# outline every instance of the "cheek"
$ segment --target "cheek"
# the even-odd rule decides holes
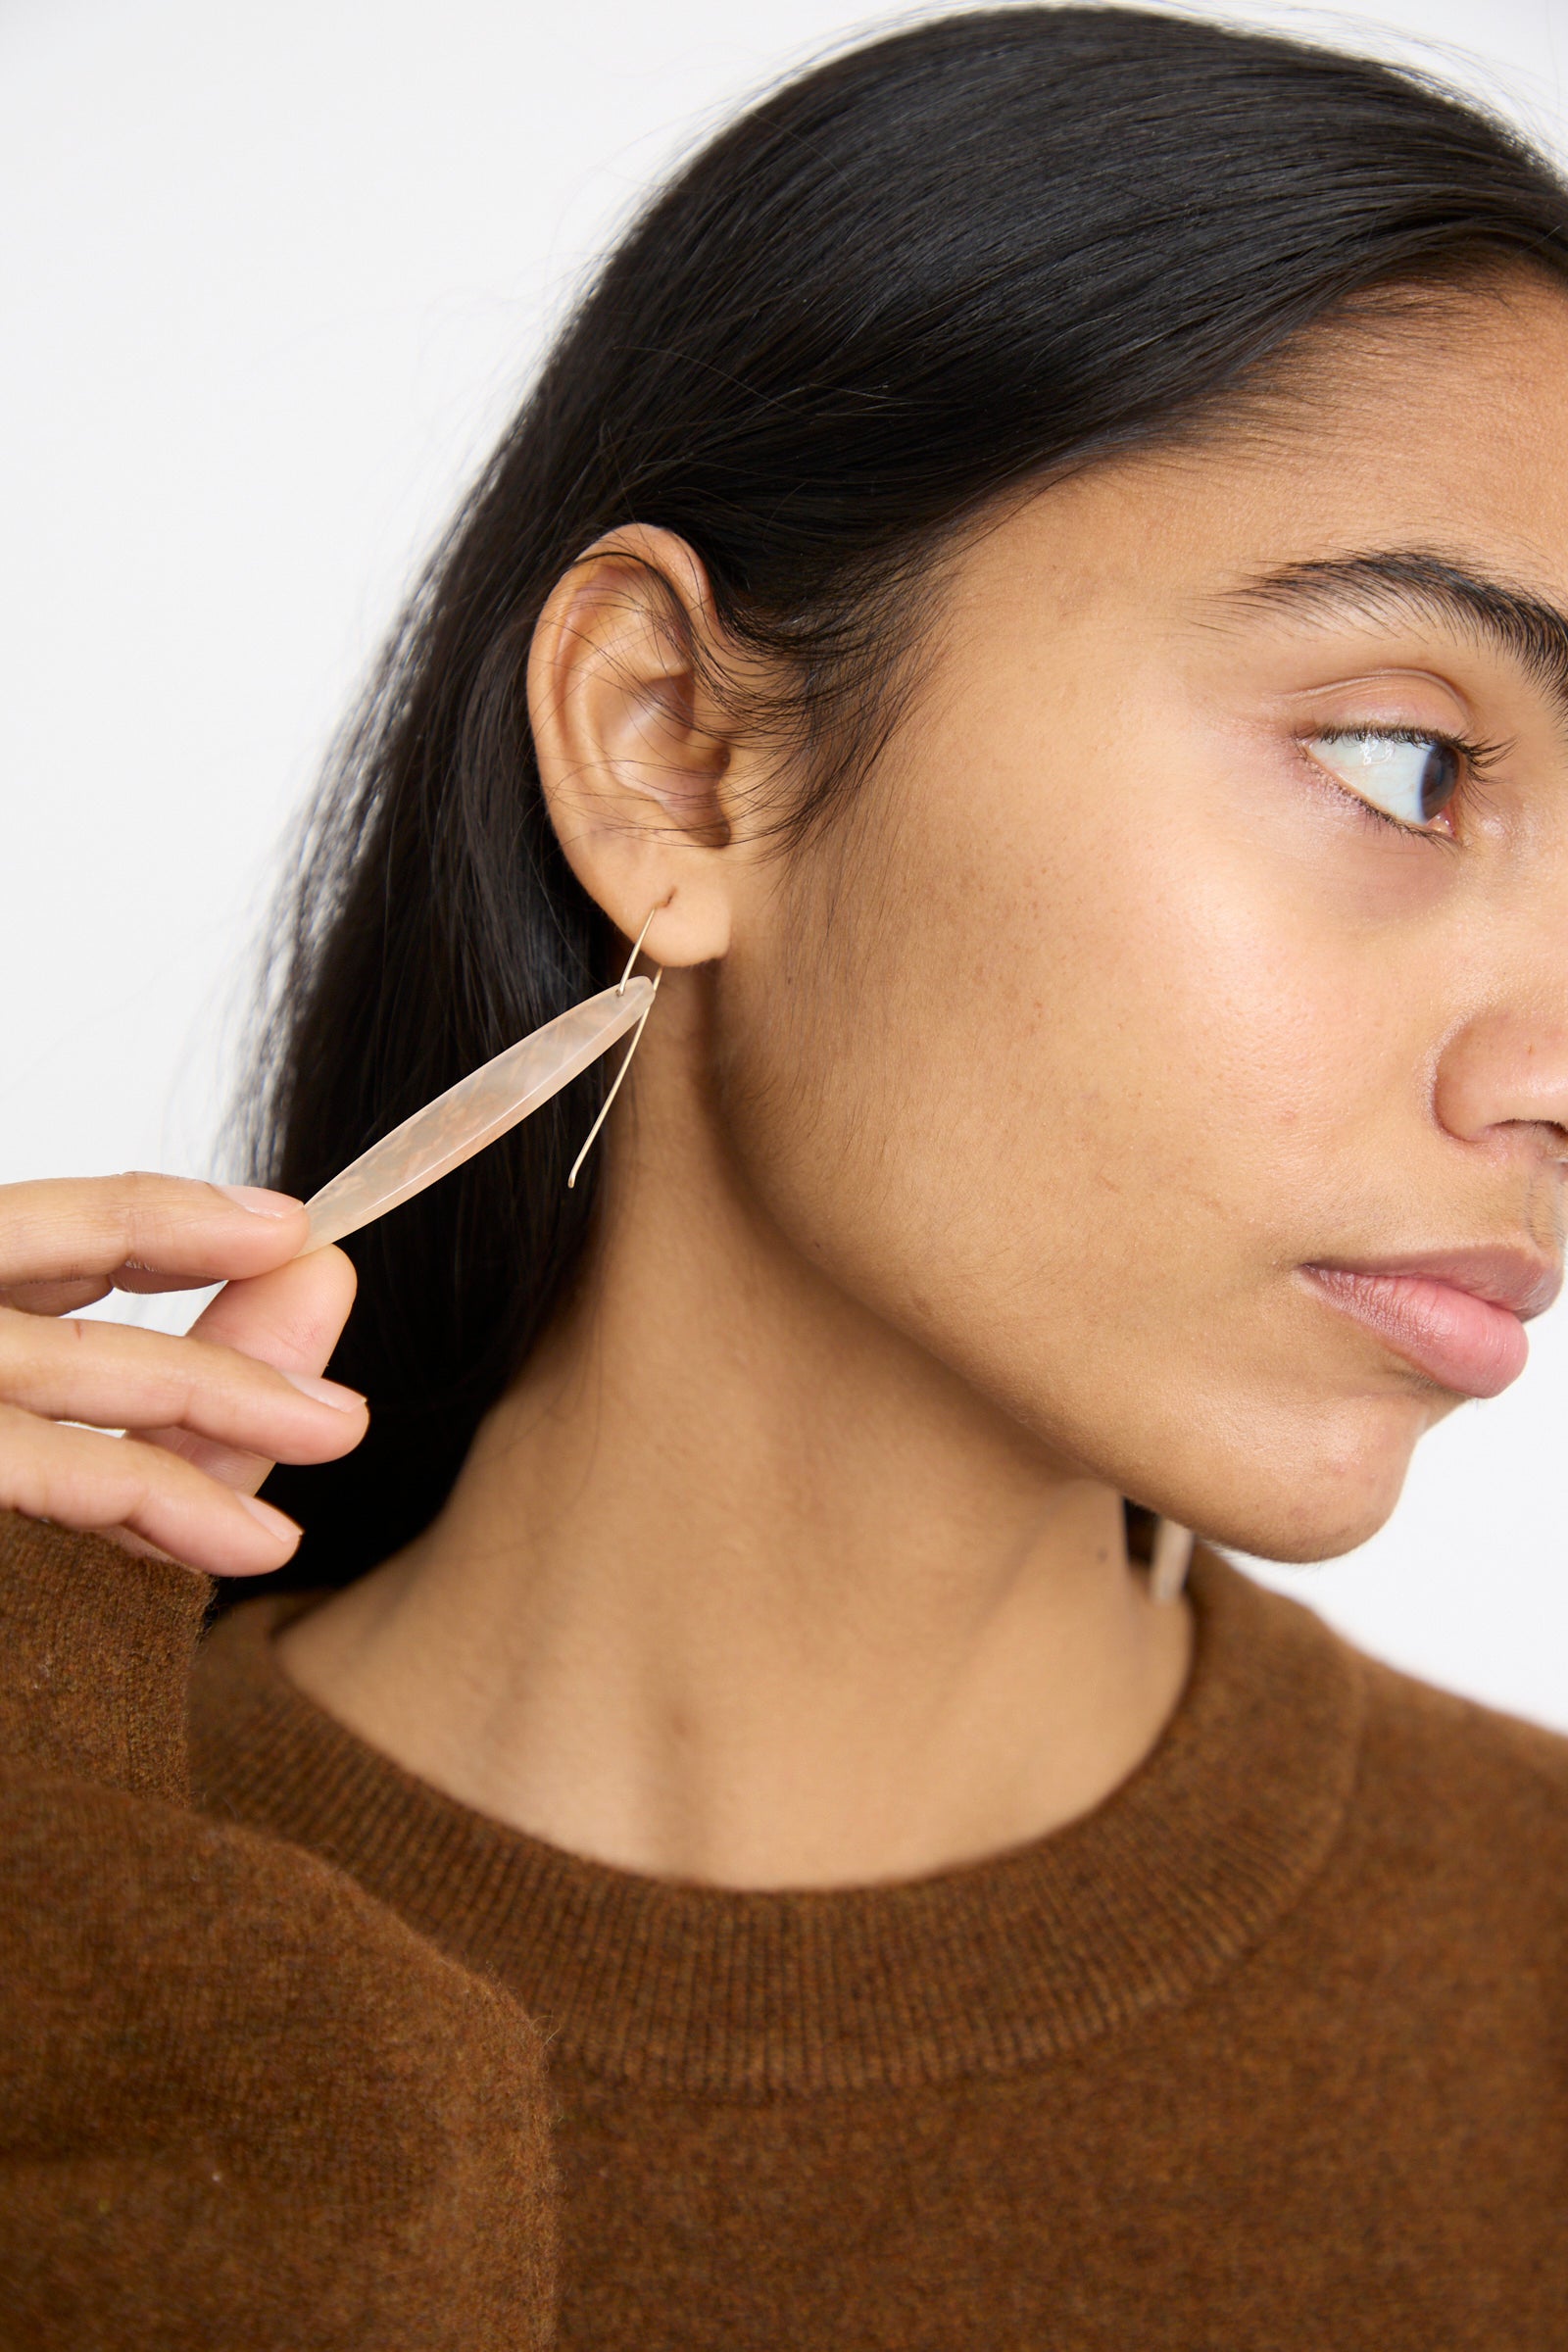
[[[1200,1251],[1204,1287],[1247,1282],[1322,1245],[1357,1195],[1376,1195],[1428,1130],[1426,1088],[1444,1023],[1442,975],[1452,962],[1446,866],[1430,846],[1367,832],[1367,820],[1335,796],[1316,795],[1294,774],[1294,752],[1183,726],[1179,693],[1165,692],[1083,745],[1067,780],[1046,760],[1004,775],[987,823],[940,841],[938,864],[955,873],[967,854],[963,898],[1015,973],[1029,1016],[1008,1037],[1007,1090],[1059,1145],[1061,1184],[1096,1187],[1100,1242],[1157,1233],[1170,1279],[1184,1241]]]
[[[1124,1328],[1166,1305],[1186,1237],[1201,1251],[1205,1286],[1255,1263],[1258,1217],[1280,1204],[1280,1170],[1311,1144],[1343,1060],[1348,980],[1298,935],[1253,869],[1170,819],[1171,801],[1138,744],[1102,744],[1072,764],[1091,784],[1064,790],[1060,767],[1043,755],[940,757],[887,791],[895,804],[842,869],[795,880],[763,968],[732,1005],[735,1128],[756,1185],[797,1241],[881,1301],[921,1299],[939,1317],[982,1299],[991,1331],[1011,1302],[1038,1350],[1048,1322],[1075,1325],[1084,1299],[1114,1284]],[[981,774],[986,785],[957,790],[947,779]]]
[[[1120,1311],[1143,1324],[1192,1278],[1209,1296],[1267,1274],[1299,1231],[1303,1203],[1322,1194],[1367,1121],[1382,1119],[1405,1044],[1367,969],[1367,934],[1333,911],[1332,873],[1311,874],[1267,840],[1214,817],[1199,778],[1185,778],[1133,737],[1076,761],[1070,791],[1043,759],[1028,775],[1004,777],[987,813],[971,806],[961,826],[934,821],[925,844],[921,961],[904,980],[904,1003],[919,1008],[918,1033],[904,1036],[911,1130],[948,1146],[916,1152],[929,1191],[944,1197],[939,1224],[1029,1259],[1055,1291],[1116,1279]]]
[[[1385,1009],[1401,995],[1377,981],[1377,927],[1343,909],[1344,844],[1305,855],[1213,808],[1210,767],[1183,777],[1129,727],[1118,738],[1080,739],[1077,754],[933,744],[847,862],[796,880],[749,978],[728,973],[731,1139],[758,1198],[799,1253],[1067,1456],[1133,1492],[1157,1493],[1172,1461],[1202,1446],[1207,1486],[1199,1523],[1245,1525],[1237,1498],[1320,1455],[1324,1494],[1366,1493],[1384,1510],[1419,1419],[1401,1397],[1373,1426],[1360,1405],[1319,1410],[1291,1268],[1334,1246],[1389,1152],[1389,1120],[1409,1121],[1411,1041]]]

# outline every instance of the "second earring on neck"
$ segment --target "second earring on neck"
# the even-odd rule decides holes
[[[1194,1532],[1161,1515],[1155,1522],[1150,1577],[1151,1595],[1156,1602],[1167,1603],[1175,1601],[1184,1590],[1196,1540]]]

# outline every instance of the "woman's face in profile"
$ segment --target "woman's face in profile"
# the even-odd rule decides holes
[[[1497,1308],[1342,1277],[1465,1251],[1446,1279],[1534,1311],[1553,1291],[1568,1106],[1568,634],[1552,614],[1568,610],[1568,296],[1526,280],[1324,344],[1297,398],[1201,442],[1103,465],[1000,516],[957,560],[918,687],[845,830],[800,857],[783,891],[763,865],[716,998],[731,1134],[756,1194],[808,1257],[1009,1411],[1054,1453],[1223,1539],[1279,1558],[1326,1555],[1366,1538],[1393,1508],[1414,1441],[1465,1394],[1495,1392],[1517,1371],[1522,1335]]]

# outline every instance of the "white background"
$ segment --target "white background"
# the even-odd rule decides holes
[[[220,1173],[223,1074],[283,831],[412,568],[501,423],[583,270],[648,182],[752,90],[861,23],[851,0],[0,0],[0,1178],[145,1166]],[[1320,1569],[1258,1572],[1305,1596],[1366,1646],[1435,1680],[1568,1729],[1568,1307],[1538,1327],[1530,1371],[1503,1399],[1465,1408],[1427,1444],[1393,1525],[1361,1552]],[[1568,0],[1404,0],[1377,18],[1222,3],[1200,13],[1310,31],[1436,63],[1565,148]]]

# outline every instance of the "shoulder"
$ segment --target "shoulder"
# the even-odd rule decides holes
[[[1354,1726],[1353,1806],[1398,1816],[1409,1835],[1427,1819],[1451,1842],[1471,1838],[1491,1847],[1501,1835],[1568,1843],[1568,1735],[1464,1696],[1387,1663],[1337,1630],[1308,1602],[1253,1578],[1240,1564],[1204,1546],[1194,1559],[1194,1583],[1204,1634],[1214,1619],[1229,1650],[1246,1650],[1248,1690],[1268,1718],[1301,1708],[1321,1710],[1328,1692],[1340,1692]]]
[[[1568,1950],[1568,1737],[1400,1672],[1335,1636],[1362,1685],[1363,1708],[1355,1777],[1347,1825],[1348,1848],[1362,1878],[1414,1932],[1422,1921],[1454,1949],[1539,1951],[1560,1971]]]
[[[1366,1733],[1370,1761],[1385,1774],[1398,1774],[1410,1792],[1441,1795],[1453,1831],[1493,1832],[1507,1818],[1523,1828],[1568,1839],[1568,1736],[1417,1679],[1360,1651],[1354,1651],[1367,1691]]]
[[[1317,1891],[1346,1932],[1354,1918],[1381,1936],[1396,1913],[1412,1934],[1424,1919],[1434,1936],[1463,1942],[1503,1929],[1544,1944],[1557,1937],[1559,1964],[1568,1964],[1568,1737],[1403,1673],[1355,1644],[1302,1600],[1262,1583],[1220,1553],[1201,1546],[1193,1563],[1193,1595],[1199,1618],[1198,1672],[1222,1687],[1227,1712],[1239,1725],[1225,1752],[1228,1769],[1244,1774],[1256,1835],[1277,1834],[1281,1820],[1312,1818]]]

